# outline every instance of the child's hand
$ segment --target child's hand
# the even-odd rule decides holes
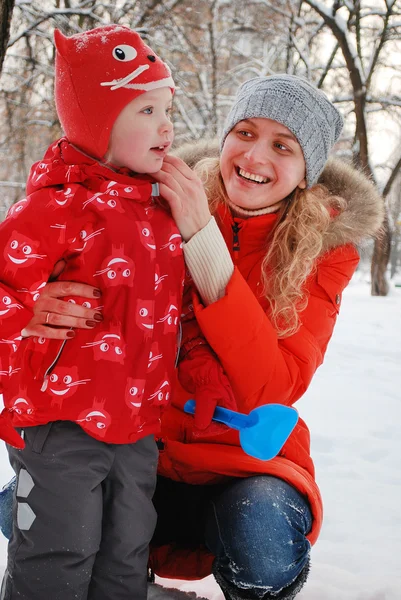
[[[209,427],[212,422],[214,412],[217,405],[234,410],[236,410],[236,406],[235,399],[232,393],[230,385],[225,374],[223,372],[219,374],[219,379],[214,382],[197,387],[195,391],[195,397],[196,405],[194,421],[196,429],[203,431]]]
[[[152,175],[159,183],[161,196],[167,201],[170,207],[172,215],[182,236],[184,241],[188,241],[191,237],[206,226],[211,217],[207,198],[201,181],[188,165],[178,157],[167,155],[163,162],[162,170]]]
[[[224,372],[220,364],[209,348],[204,346],[193,350],[190,353],[179,365],[178,374],[181,385],[189,392],[194,395],[196,403],[194,422],[196,428],[203,431],[211,424],[214,411],[217,405],[234,410],[237,409],[234,395],[227,377]]]

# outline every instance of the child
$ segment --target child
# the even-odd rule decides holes
[[[159,431],[162,408],[168,403],[177,349],[177,334],[184,274],[181,238],[171,215],[157,204],[158,187],[147,174],[158,172],[174,138],[170,115],[174,83],[167,66],[130,28],[110,25],[66,38],[56,29],[55,97],[58,114],[66,136],[52,144],[42,160],[32,166],[27,186],[28,197],[13,206],[0,229],[2,253],[0,260],[0,324],[4,343],[0,345],[5,407],[0,420],[0,436],[9,443],[10,462],[17,475],[13,533],[9,546],[8,564],[1,595],[2,599],[57,600],[142,600],[146,598],[148,544],[155,526],[155,512],[152,503],[158,454],[153,434]],[[19,332],[31,318],[33,304],[58,259],[66,261],[62,279],[94,284],[99,292],[91,307],[97,307],[98,327],[71,332],[65,341],[20,337]],[[83,304],[83,299],[75,297],[69,301]]]

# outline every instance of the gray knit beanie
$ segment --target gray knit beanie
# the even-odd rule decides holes
[[[284,74],[278,74],[273,76],[252,78],[241,85],[237,93],[233,106],[226,119],[221,140],[221,149],[228,134],[237,123],[245,119],[262,117],[274,120],[286,126],[296,137],[302,149],[306,165],[306,180],[308,188],[315,184],[328,158],[331,148],[339,138],[343,125],[343,118],[337,109],[328,99],[324,93],[316,88],[305,79],[296,76]]]

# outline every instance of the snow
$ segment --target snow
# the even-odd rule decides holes
[[[307,585],[296,599],[303,600],[401,600],[401,428],[401,288],[392,288],[388,297],[371,297],[363,275],[358,273],[344,294],[340,316],[323,365],[318,371],[307,393],[297,406],[310,428],[317,476],[324,500],[325,516],[321,536],[312,551],[312,569]],[[157,579],[158,583],[188,592],[192,591],[211,600],[224,600],[221,592],[211,576],[198,582],[183,582]],[[6,482],[12,473],[3,445],[0,449],[0,482]],[[6,539],[0,538],[0,569],[2,573],[6,560]],[[158,594],[157,599],[175,597],[166,593]]]

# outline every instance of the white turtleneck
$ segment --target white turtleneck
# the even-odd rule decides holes
[[[203,301],[206,306],[218,300],[224,296],[226,287],[234,272],[234,265],[224,239],[213,216],[207,225],[193,236],[190,240],[183,244],[183,249],[186,263],[194,283],[200,294]],[[245,209],[228,202],[232,213],[236,216],[243,218],[248,218],[276,212],[281,207],[281,202],[269,207],[256,210]]]

